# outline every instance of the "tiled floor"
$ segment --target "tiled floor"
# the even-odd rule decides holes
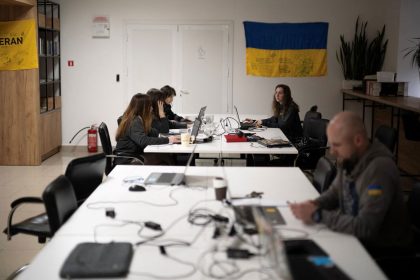
[[[7,224],[7,217],[10,210],[10,203],[17,198],[25,196],[36,196],[40,197],[46,185],[59,175],[64,173],[68,163],[74,158],[87,155],[87,151],[74,150],[70,151],[63,151],[51,157],[43,162],[41,166],[0,166],[0,228],[2,232]],[[36,237],[19,234],[13,237],[9,242],[6,235],[0,232],[0,279],[5,279],[17,268],[29,262],[38,252],[43,246],[43,244],[39,244]],[[39,205],[26,205],[16,211],[14,220],[17,221],[23,218],[35,215],[44,211],[43,207]]]

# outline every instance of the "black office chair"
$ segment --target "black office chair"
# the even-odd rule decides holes
[[[312,183],[319,193],[325,192],[330,186],[334,179],[336,175],[336,171],[337,171],[335,166],[329,159],[325,157],[321,157],[319,160],[313,173],[313,179]]]
[[[303,129],[303,135],[308,134],[308,124],[307,120],[312,119],[320,119],[322,118],[322,114],[316,110],[318,109],[317,105],[313,105],[305,114],[302,125]]]
[[[405,136],[407,140],[416,141],[420,141],[420,114],[419,114],[412,112],[407,111],[403,111],[401,115],[402,121],[403,123]]]
[[[107,175],[111,172],[115,165],[114,161],[116,157],[117,158],[125,158],[133,160],[132,164],[137,164],[142,165],[144,164],[144,160],[142,159],[140,155],[139,154],[139,158],[125,155],[116,155],[113,149],[112,145],[111,140],[107,126],[103,121],[99,126],[98,129],[99,134],[102,147],[103,151],[104,152],[106,156],[106,160],[105,173]]]
[[[69,164],[66,169],[65,175],[71,183],[74,189],[75,195],[79,205],[101,184],[105,168],[105,155],[102,153],[74,159]],[[46,213],[42,213],[24,220],[16,224],[12,224],[13,215],[20,206],[30,203],[41,204],[43,203],[43,199],[36,197],[23,197],[18,199],[17,199],[11,203],[11,210],[9,214],[7,227],[3,232],[8,235],[8,241],[15,235],[19,233],[27,234],[37,236],[39,243],[45,243],[47,238],[52,237],[49,225],[48,216]]]
[[[384,125],[380,125],[377,129],[374,136],[377,139],[389,149],[392,153],[394,152],[397,140],[397,131],[396,129],[389,126]]]
[[[12,210],[8,222],[8,239],[18,231],[38,236],[38,239],[42,238],[44,243],[47,237],[49,238],[53,236],[57,231],[69,218],[73,214],[77,208],[77,201],[72,184],[66,176],[60,175],[47,186],[42,195],[42,199],[38,198],[33,199],[29,198],[26,198],[26,202],[43,203],[47,214],[42,214],[43,218],[39,222],[41,223],[33,223],[34,218],[28,219],[17,224],[11,226],[11,220],[14,212],[20,204],[24,202],[25,198],[18,199],[12,203]],[[26,264],[17,269],[9,275],[7,279],[14,279],[29,266]]]
[[[418,182],[414,184],[409,196],[407,203],[407,205],[411,220],[414,230],[420,238],[420,182]]]
[[[326,130],[329,120],[325,119],[308,118],[308,119],[304,121],[305,129],[302,139],[294,144],[298,151],[298,156],[296,157],[294,165],[301,168],[305,170],[309,169],[311,170],[315,169],[316,164],[321,157],[325,156],[325,152],[328,148],[327,146],[328,138],[327,140]]]
[[[45,243],[47,238],[51,238],[57,230],[77,208],[77,202],[71,182],[63,175],[61,175],[47,186],[43,193],[42,198],[36,197],[23,197],[16,200],[11,203],[11,210],[8,217],[7,228],[3,231],[9,240],[16,234],[20,233],[37,236],[39,243]],[[13,225],[13,217],[16,210],[21,206],[28,203],[44,204],[46,212],[24,220]]]
[[[80,206],[88,196],[101,184],[103,180],[103,176],[105,172],[106,158],[104,153],[98,153],[100,154],[89,155],[89,156],[73,159],[68,165],[66,169],[65,176],[69,179],[73,186],[77,201]]]
[[[389,279],[420,279],[420,271],[418,268],[420,265],[420,182],[417,182],[413,187],[408,199],[407,204],[409,215],[411,219],[412,227],[414,234],[414,245],[408,253],[394,256],[377,257],[375,260]]]
[[[42,197],[45,206],[50,228],[50,232],[53,237],[56,232],[69,218],[75,211],[78,207],[76,197],[73,186],[68,178],[64,175],[60,175],[53,181],[47,186],[43,193]]]

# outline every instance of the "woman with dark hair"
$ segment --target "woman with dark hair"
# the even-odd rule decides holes
[[[263,125],[269,127],[275,127],[280,128],[287,137],[291,140],[295,139],[302,136],[302,128],[300,119],[299,114],[299,107],[293,100],[291,95],[291,91],[289,86],[282,84],[280,84],[275,87],[275,91],[272,104],[273,116],[270,118],[256,121],[257,126]]]
[[[152,116],[153,114],[152,127],[154,128],[160,133],[169,133],[169,122],[164,111],[164,102],[165,98],[163,92],[160,90],[153,88],[152,87],[146,94],[151,97],[152,107]]]
[[[122,155],[136,157],[143,156],[145,159],[145,164],[172,164],[171,160],[168,158],[158,156],[154,154],[144,154],[144,148],[148,145],[153,145],[173,143],[178,143],[180,138],[175,136],[163,137],[158,137],[159,133],[157,130],[152,127],[152,105],[150,96],[139,93],[133,96],[129,104],[122,117],[121,122],[117,129],[116,138],[117,143],[115,151],[117,155]],[[133,160],[125,158],[116,158],[116,164],[130,164]]]
[[[164,105],[164,111],[169,121],[169,124],[170,128],[187,128],[187,123],[190,123],[191,121],[180,116],[176,114],[172,111],[172,104],[174,96],[176,96],[176,92],[175,89],[168,85],[166,85],[160,89],[163,93],[165,102]]]

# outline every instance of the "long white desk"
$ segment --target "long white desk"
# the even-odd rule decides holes
[[[204,153],[224,155],[225,154],[291,154],[296,155],[298,152],[296,148],[292,146],[291,147],[273,148],[268,148],[254,142],[227,142],[225,137],[223,136],[214,136],[213,141],[206,143],[201,143],[197,144],[196,153]],[[167,145],[149,145],[144,150],[145,153],[190,153],[193,149],[194,145],[184,146],[180,144],[169,144]],[[281,130],[277,128],[268,128],[263,131],[255,131],[256,135],[268,139],[279,139],[288,140],[287,138]]]
[[[84,242],[99,242],[122,241],[134,243],[145,239],[138,235],[139,226],[134,224],[122,225],[121,220],[140,221],[153,221],[160,224],[164,230],[173,225],[164,236],[157,240],[179,239],[191,242],[198,235],[197,241],[188,247],[167,247],[167,254],[194,264],[197,268],[205,271],[209,261],[203,253],[208,250],[225,246],[230,241],[228,237],[213,239],[214,226],[203,228],[189,224],[185,215],[192,208],[207,208],[226,216],[232,218],[232,211],[214,199],[214,191],[211,187],[211,176],[222,176],[227,179],[230,192],[233,197],[243,196],[253,191],[263,191],[263,197],[280,203],[280,210],[287,224],[278,228],[285,238],[306,236],[316,241],[330,256],[335,263],[353,279],[385,279],[384,275],[360,244],[357,239],[349,235],[335,233],[320,225],[306,226],[294,218],[284,201],[298,201],[315,198],[317,193],[305,176],[298,168],[274,168],[228,167],[223,169],[219,167],[189,167],[186,172],[189,187],[179,186],[174,187],[148,186],[146,192],[131,192],[127,190],[130,184],[124,183],[124,179],[135,176],[147,177],[150,172],[162,171],[167,172],[175,171],[183,173],[184,167],[168,166],[128,166],[120,165],[115,167],[107,178],[58,232],[53,238],[33,260],[29,268],[20,275],[19,279],[58,279],[60,269],[65,259],[77,243]],[[188,273],[192,269],[160,254],[157,247],[141,245],[135,249],[128,279],[152,279],[140,273],[149,273],[170,278]],[[256,270],[244,276],[240,279],[258,279],[262,275],[256,271],[260,265],[259,256],[246,260],[234,261],[241,270],[254,269]],[[105,216],[105,207],[114,207],[117,217],[113,219]],[[185,279],[211,279],[197,271]],[[154,235],[152,230],[143,230],[140,235]],[[223,259],[226,254],[219,252],[216,258]],[[207,187],[194,187],[194,184]]]

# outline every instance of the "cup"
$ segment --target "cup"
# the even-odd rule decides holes
[[[190,142],[191,135],[188,133],[181,133],[181,145],[184,146],[189,146]]]
[[[225,179],[221,177],[215,177],[213,180],[213,187],[215,191],[215,196],[216,200],[222,201],[223,200],[226,198],[227,190],[227,183]]]

